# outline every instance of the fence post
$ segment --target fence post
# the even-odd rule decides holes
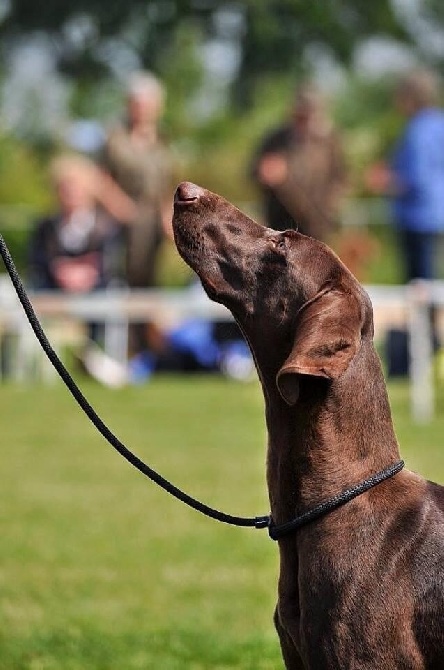
[[[124,304],[129,295],[129,289],[119,288],[118,294],[113,290],[107,289],[106,296],[108,305],[107,316],[104,321],[105,332],[104,337],[104,349],[108,356],[124,366],[127,364],[128,350],[128,319],[125,315]]]
[[[433,417],[434,409],[434,394],[432,360],[433,358],[432,327],[430,315],[431,297],[430,285],[424,281],[415,281],[410,284],[407,294],[408,306],[410,369],[410,389],[411,409],[414,420],[418,422],[427,422]]]

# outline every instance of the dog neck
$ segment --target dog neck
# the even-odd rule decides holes
[[[380,363],[372,344],[365,345],[342,377],[332,382],[311,378],[301,379],[301,396],[294,406],[288,406],[277,391],[275,378],[262,377],[266,406],[266,414],[269,437],[267,475],[272,515],[276,523],[284,523],[299,513],[362,481],[399,460],[399,450],[393,427],[387,394]]]

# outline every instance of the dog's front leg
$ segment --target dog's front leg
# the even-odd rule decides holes
[[[291,637],[281,623],[277,605],[274,615],[274,622],[280,641],[281,650],[285,665],[287,670],[304,670],[305,668],[299,653]]]

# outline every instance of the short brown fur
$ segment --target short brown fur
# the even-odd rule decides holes
[[[173,224],[177,248],[188,264],[197,272],[209,296],[230,308],[253,352],[264,394],[268,441],[267,477],[272,518],[277,525],[288,521],[302,512],[400,460],[382,370],[373,345],[373,316],[370,300],[358,282],[328,247],[295,231],[277,232],[260,226],[221,197],[186,181],[177,188]],[[275,621],[287,670],[444,670],[444,488],[405,470],[359,497],[279,541],[280,571]]]

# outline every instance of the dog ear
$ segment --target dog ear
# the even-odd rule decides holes
[[[290,405],[296,404],[299,396],[299,375],[308,375],[332,380],[337,378],[344,372],[359,349],[361,338],[362,316],[358,297],[352,293],[334,289],[324,291],[308,302],[301,308],[292,351],[277,374],[277,386],[284,400]]]

